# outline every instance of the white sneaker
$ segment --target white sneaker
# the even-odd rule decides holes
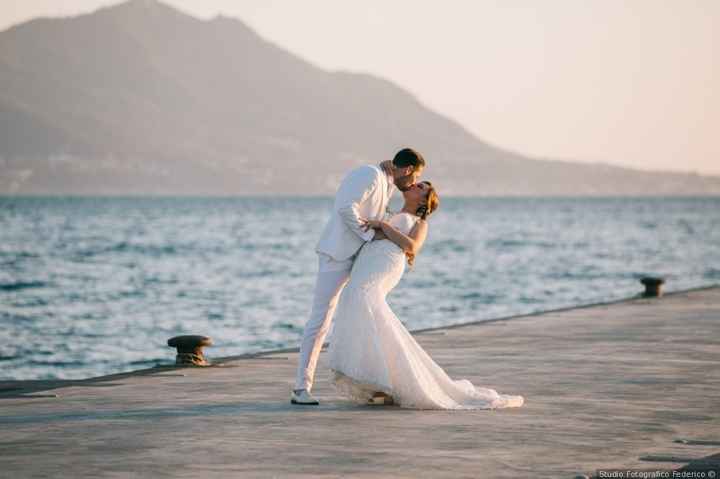
[[[296,395],[295,391],[292,391],[291,396],[291,403],[299,405],[319,405],[319,402],[306,390],[304,389],[299,391]]]

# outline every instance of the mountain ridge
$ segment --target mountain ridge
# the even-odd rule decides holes
[[[389,159],[401,147],[413,146],[423,153],[428,161],[427,175],[446,193],[458,195],[507,195],[720,194],[720,178],[687,173],[641,171],[617,166],[528,157],[482,141],[456,121],[424,106],[414,95],[387,79],[360,72],[324,70],[263,38],[238,19],[220,15],[203,21],[157,0],[132,0],[73,17],[35,19],[0,31],[0,194],[331,194],[346,171],[357,165]]]

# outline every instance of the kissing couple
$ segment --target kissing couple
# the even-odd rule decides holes
[[[414,339],[386,302],[387,295],[398,283],[404,272],[406,262],[412,265],[428,234],[430,217],[439,207],[439,195],[430,181],[418,181],[425,167],[425,160],[416,150],[406,148],[399,151],[391,161],[382,162],[379,166],[365,165],[352,170],[343,180],[336,194],[330,218],[316,247],[320,260],[310,318],[305,327],[301,344],[295,387],[291,394],[291,403],[301,405],[319,405],[311,393],[317,361],[334,314],[336,319],[328,353],[333,384],[344,396],[363,404],[396,404],[402,407],[418,409],[489,409],[523,406],[523,396],[503,395],[492,389],[474,386],[469,380],[453,380],[431,358]],[[391,215],[387,214],[388,201],[396,188],[402,193],[404,201],[401,211]]]

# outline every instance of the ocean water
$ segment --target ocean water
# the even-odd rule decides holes
[[[166,339],[179,334],[211,335],[216,345],[205,350],[211,358],[297,345],[309,312],[317,264],[314,248],[331,206],[331,198],[0,198],[0,379],[83,378],[141,368],[174,361],[174,350],[166,346]],[[440,210],[431,219],[427,244],[388,301],[409,329],[440,326],[623,298],[640,293],[639,277],[656,274],[667,279],[666,291],[720,284],[720,198],[469,199],[443,198]]]

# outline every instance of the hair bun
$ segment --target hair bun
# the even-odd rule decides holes
[[[422,205],[417,209],[416,214],[422,219],[426,219],[428,211],[428,206],[426,205]]]

